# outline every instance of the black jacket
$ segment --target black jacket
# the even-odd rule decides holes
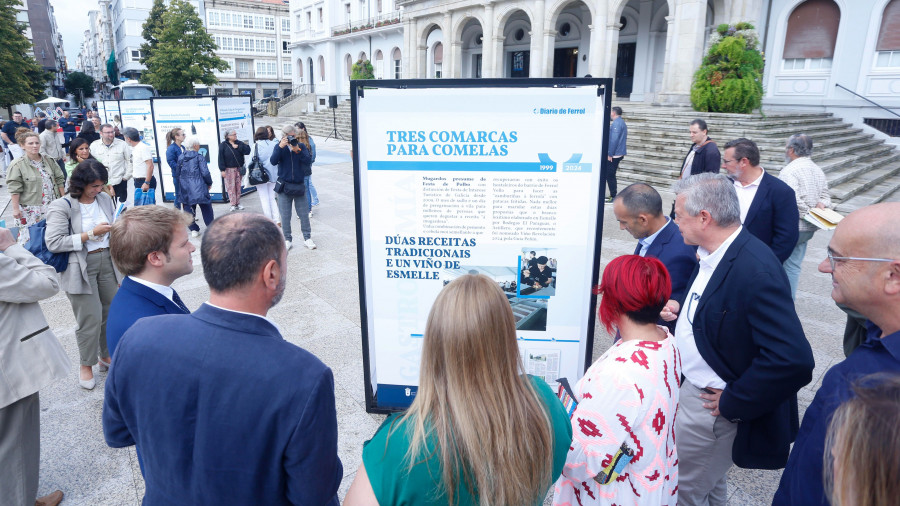
[[[690,173],[685,175],[685,177],[706,172],[718,173],[721,168],[721,155],[715,142],[711,141],[700,148],[696,153],[692,162]],[[681,167],[683,167],[688,155],[690,154],[690,149],[681,163]],[[696,144],[691,145],[692,150]]]
[[[789,283],[782,265],[768,246],[754,236],[745,228],[738,235],[717,266],[704,290],[695,313],[692,326],[697,349],[703,359],[726,384],[719,401],[720,415],[738,425],[732,449],[732,460],[740,468],[777,469],[785,467],[790,448],[799,428],[797,391],[811,381],[814,361],[810,345],[805,336],[793,304]],[[688,282],[688,288],[692,285],[699,271],[698,266]]]
[[[238,148],[233,148],[227,140],[221,143],[219,147],[218,159],[218,163],[220,171],[224,171],[228,168],[238,168],[243,167],[245,162],[244,155],[251,153],[250,146],[240,141],[237,141]]]

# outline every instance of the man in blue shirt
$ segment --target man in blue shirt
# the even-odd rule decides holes
[[[627,132],[627,126],[625,122],[620,116],[624,113],[620,107],[612,107],[610,117],[612,121],[609,132],[609,141],[608,148],[606,182],[609,188],[609,192],[606,202],[611,203],[617,194],[617,187],[616,172],[619,164],[626,154]]]
[[[28,127],[24,120],[21,112],[15,111],[10,121],[7,121],[4,125],[0,136],[2,136],[3,141],[9,144],[17,144],[17,140],[15,138],[16,129],[23,127]]]
[[[76,126],[77,120],[70,118],[70,112],[66,110],[67,111],[63,111],[62,117],[58,121],[59,127],[63,130],[64,140],[64,147],[68,149],[70,142],[76,137]]]
[[[826,432],[835,409],[852,395],[851,386],[854,381],[868,374],[883,372],[900,373],[900,247],[900,229],[895,222],[900,213],[900,203],[883,203],[863,208],[850,214],[838,226],[828,246],[828,257],[819,264],[819,271],[831,274],[833,283],[832,299],[859,312],[869,319],[867,340],[852,352],[849,357],[829,370],[805,415],[773,502],[774,505],[828,505],[823,482],[823,462]],[[897,441],[877,441],[872,444],[897,444]]]

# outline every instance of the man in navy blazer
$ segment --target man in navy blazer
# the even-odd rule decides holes
[[[675,335],[682,360],[684,380],[680,386],[679,415],[675,426],[679,457],[679,504],[725,504],[727,499],[725,476],[732,463],[744,468],[777,469],[785,466],[791,444],[799,428],[796,392],[811,381],[814,364],[812,352],[792,303],[789,282],[780,262],[768,247],[741,225],[738,200],[733,183],[723,175],[707,173],[680,180],[676,185],[676,218],[686,243],[698,245],[699,263],[690,280],[683,300],[668,303],[662,317],[668,320],[679,312]]]
[[[283,339],[277,326],[265,315],[284,295],[288,254],[279,227],[260,214],[231,214],[215,220],[207,229],[200,249],[204,275],[210,287],[210,300],[192,314],[152,316],[127,331],[120,342],[107,380],[102,421],[107,444],[117,448],[136,444],[143,449],[146,489],[143,505],[196,504],[338,505],[337,491],[344,471],[337,453],[337,425],[332,371],[313,355]]]
[[[683,300],[688,280],[697,264],[696,249],[686,244],[676,223],[663,214],[662,198],[654,188],[644,183],[633,183],[618,194],[613,203],[613,211],[621,229],[629,232],[638,242],[634,251],[635,255],[655,257],[664,263],[670,275],[672,287],[671,300]],[[667,326],[672,332],[675,328],[675,322],[666,322],[661,320],[660,324]]]
[[[196,249],[189,239],[187,226],[192,222],[190,216],[183,212],[158,206],[139,206],[130,209],[116,220],[111,229],[110,236],[111,258],[125,277],[111,304],[107,324],[107,343],[111,358],[123,334],[141,318],[166,314],[184,314],[191,313],[171,286],[176,279],[193,272],[192,254]]]
[[[742,224],[751,233],[769,246],[782,263],[789,258],[799,238],[799,214],[793,189],[781,180],[769,174],[759,165],[760,159],[759,149],[753,141],[745,138],[739,138],[726,143],[721,165],[733,180],[739,200]]]

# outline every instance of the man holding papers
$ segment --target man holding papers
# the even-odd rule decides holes
[[[810,137],[801,133],[793,135],[788,139],[785,154],[785,160],[788,164],[782,169],[779,178],[794,190],[799,214],[799,235],[797,243],[792,252],[783,265],[790,281],[792,296],[795,299],[803,259],[807,248],[807,244],[818,228],[803,218],[814,208],[825,209],[831,205],[830,195],[826,178],[824,172],[811,159],[813,144]]]

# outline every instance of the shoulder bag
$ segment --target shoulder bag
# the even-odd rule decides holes
[[[288,196],[297,197],[305,195],[306,186],[303,182],[300,183],[286,182],[279,178],[275,184],[274,191],[277,193],[282,193]],[[293,153],[291,153],[291,160],[290,158],[292,179],[293,179],[294,174]]]
[[[28,227],[29,233],[29,240],[23,246],[37,258],[47,265],[53,267],[58,273],[63,272],[67,269],[70,252],[53,253],[47,248],[45,240],[46,230],[46,218]],[[69,221],[69,228],[70,234],[72,233],[71,218],[70,214]],[[71,209],[71,203],[67,198],[65,200]]]
[[[248,181],[250,185],[258,185],[268,183],[270,179],[268,173],[263,166],[258,156],[258,141],[254,147],[254,153],[248,168]]]

